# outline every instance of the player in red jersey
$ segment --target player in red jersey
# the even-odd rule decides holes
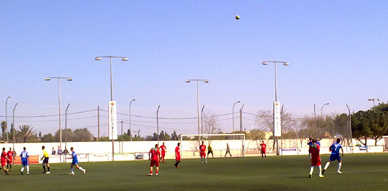
[[[156,171],[155,175],[157,176],[159,171],[159,160],[160,154],[159,150],[158,145],[157,143],[153,149],[152,147],[150,151],[149,152],[149,160],[151,161],[150,164],[150,171],[149,176],[152,176],[153,170],[153,166],[156,166]]]
[[[165,158],[166,148],[165,143],[164,141],[161,147],[160,145],[161,155],[160,160],[164,163],[165,162]]]
[[[7,153],[8,160],[7,161],[7,170],[8,168],[11,172],[12,170],[12,162],[14,158],[14,155],[11,147],[10,147],[8,152]]]
[[[266,158],[266,145],[263,140],[262,143],[260,145],[261,149],[260,149],[262,157],[262,158]]]
[[[318,166],[319,168],[319,178],[324,177],[321,172],[322,172],[321,166],[320,151],[320,146],[316,144],[316,140],[314,139],[313,138],[312,143],[309,149],[309,155],[311,159],[311,165],[309,177],[310,178],[312,177],[313,169],[314,171],[314,166]]]
[[[8,175],[8,171],[6,167],[6,163],[8,159],[7,154],[5,150],[5,147],[3,147],[1,157],[1,165],[6,175]]]
[[[206,144],[205,146],[204,141],[202,141],[202,145],[200,145],[200,151],[201,163],[203,163],[203,158],[207,164],[206,153]]]
[[[175,153],[176,163],[175,164],[176,168],[179,168],[179,164],[181,160],[180,151],[180,143],[177,143],[177,147],[175,149]]]

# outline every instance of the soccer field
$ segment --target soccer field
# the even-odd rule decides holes
[[[102,190],[106,191],[113,190],[370,190],[388,190],[388,154],[348,154],[343,157],[342,175],[336,174],[337,162],[333,162],[326,172],[324,178],[318,178],[318,167],[315,168],[313,178],[308,178],[310,163],[308,156],[269,156],[266,160],[257,157],[209,159],[207,164],[201,164],[198,159],[188,159],[181,162],[181,168],[174,168],[174,160],[167,160],[161,167],[159,176],[148,176],[149,161],[112,162],[82,163],[79,165],[87,169],[86,175],[75,168],[75,176],[69,176],[69,164],[51,164],[51,175],[41,174],[43,170],[41,165],[30,165],[30,175],[19,175],[20,165],[14,167],[9,176],[4,175],[0,178],[2,185],[2,190],[37,190],[41,191],[48,190],[71,190],[75,191],[90,190]],[[329,155],[322,155],[323,166],[328,161]]]

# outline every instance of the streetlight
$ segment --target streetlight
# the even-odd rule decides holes
[[[12,122],[13,128],[13,151],[15,154],[15,146],[14,148],[15,144],[15,133],[16,135],[15,126],[15,111],[18,104],[19,103],[16,103],[13,110],[13,124]],[[14,165],[14,160],[13,160],[12,164],[13,163],[12,165]]]
[[[347,103],[346,105],[347,109],[348,109],[349,117],[348,126],[349,124],[349,132],[350,140],[350,144],[353,145],[352,142],[352,136],[351,121],[351,112],[349,107]]]
[[[375,101],[379,102],[381,100],[378,98],[369,98],[368,101],[373,101],[373,111],[375,111]]]
[[[322,105],[321,110],[321,114],[320,112],[321,116],[321,120],[323,120],[323,110],[324,106],[329,105],[329,103],[326,103]],[[333,132],[332,130],[333,134],[333,139],[335,135],[334,128],[334,124],[333,127]]]
[[[132,99],[130,102],[129,107],[129,117],[130,131],[130,141],[132,141],[132,137],[131,122],[131,106],[133,101],[136,101],[136,99]]]
[[[201,134],[203,134],[203,121],[204,115],[203,117],[205,105],[203,105],[201,111]]]
[[[272,63],[274,64],[275,82],[275,100],[273,110],[273,127],[274,135],[276,143],[277,149],[276,154],[279,155],[278,138],[278,136],[281,136],[281,120],[280,112],[279,108],[278,110],[279,104],[277,101],[277,75],[276,64],[279,63],[283,64],[285,66],[289,66],[289,63],[284,61],[264,61],[263,60],[262,65],[268,65],[268,63]],[[280,134],[276,136],[275,133],[277,134],[278,133],[277,130],[274,129],[278,129]],[[279,125],[276,125],[277,124]]]
[[[67,153],[67,133],[68,135],[67,130],[67,119],[68,109],[70,105],[70,103],[69,103],[66,108],[65,113],[65,150],[64,148],[65,156]],[[66,155],[64,158],[65,158],[65,164],[66,162]]]
[[[198,123],[198,133],[199,141],[201,140],[200,131],[200,110],[199,95],[199,82],[202,81],[205,83],[209,83],[209,81],[205,79],[189,79],[185,81],[187,82],[185,83],[190,83],[192,81],[196,81],[197,93],[197,107]]]
[[[236,104],[241,102],[242,101],[237,101],[233,104],[232,111],[232,128],[233,126],[232,130],[233,129],[232,133],[234,133],[234,108]]]
[[[58,94],[59,110],[59,132],[60,144],[60,148],[62,148],[62,131],[61,114],[61,101],[60,84],[60,80],[65,79],[63,80],[72,81],[72,78],[70,77],[48,77],[44,79],[46,80],[44,81],[50,81],[52,79],[57,79],[58,81]]]
[[[94,58],[97,61],[101,61],[103,57],[104,58],[109,58],[110,60],[110,85],[111,101],[113,101],[113,81],[112,64],[112,59],[115,58],[119,58],[123,61],[128,61],[128,58],[119,56],[98,56]],[[114,138],[113,133],[114,131],[112,126],[110,129],[111,130],[112,138],[112,161],[114,161]],[[109,118],[113,117],[110,114]],[[109,123],[110,126],[113,124]],[[113,109],[113,104],[112,107]]]
[[[10,96],[8,96],[6,100],[6,104],[5,110],[6,116],[6,128],[7,142],[8,144],[8,125],[7,116],[8,112],[7,114],[7,108],[8,104],[7,103],[8,103],[8,99],[12,97]]]
[[[156,111],[157,123],[157,136],[158,146],[159,144],[159,116],[158,118],[159,114],[158,116],[159,113],[160,105],[158,105],[157,112]]]

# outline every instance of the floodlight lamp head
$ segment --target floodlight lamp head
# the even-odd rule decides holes
[[[48,78],[45,78],[45,81],[50,81],[52,79]]]
[[[187,83],[188,83],[192,82],[189,80],[184,81]]]
[[[12,98],[12,96],[8,96],[7,98]]]
[[[209,81],[208,80],[204,80],[204,83],[209,83]]]
[[[128,58],[124,57],[122,57],[122,61],[128,61]]]
[[[101,57],[95,57],[96,62],[97,61],[101,61]]]
[[[285,66],[289,66],[289,63],[288,62],[284,62],[283,66],[284,65]]]
[[[67,78],[67,81],[72,81],[72,78]]]
[[[262,62],[262,65],[267,65],[267,62],[263,61],[265,62]]]

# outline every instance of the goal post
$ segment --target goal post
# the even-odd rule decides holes
[[[179,135],[181,158],[194,158],[199,157],[199,148],[203,140],[207,148],[210,143],[213,149],[213,153],[214,157],[224,157],[227,149],[227,144],[229,145],[232,156],[245,157],[245,134],[183,134]],[[205,153],[207,154],[208,149]]]

